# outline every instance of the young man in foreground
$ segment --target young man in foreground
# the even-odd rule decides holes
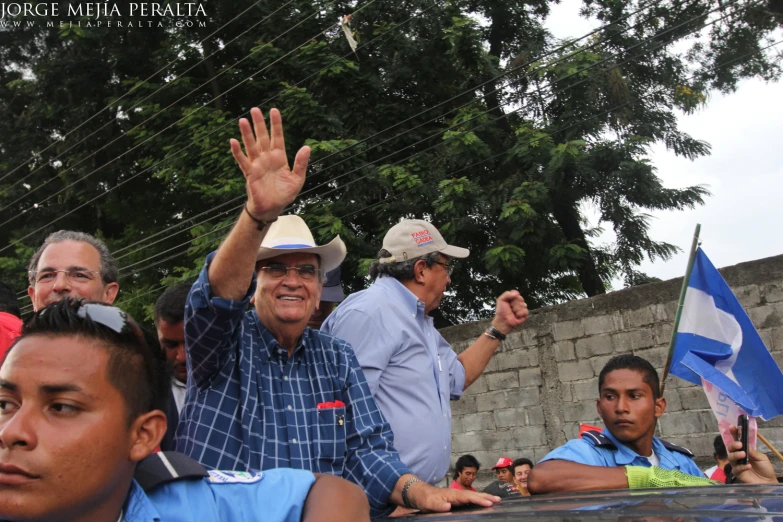
[[[693,454],[688,450],[654,437],[656,421],[665,412],[666,400],[658,394],[660,389],[658,374],[648,361],[633,355],[621,355],[609,360],[599,375],[599,397],[597,401],[597,410],[606,427],[601,431],[586,432],[581,439],[575,439],[549,453],[529,474],[527,486],[532,494],[647,487],[711,484],[692,459]]]
[[[340,478],[314,475],[308,471],[281,469],[257,474],[191,470],[187,478],[172,472],[169,482],[150,486],[145,492],[133,478],[138,464],[153,452],[166,431],[166,418],[162,410],[170,381],[162,358],[147,346],[137,325],[122,310],[100,303],[66,299],[40,310],[30,319],[0,366],[0,520],[11,522],[24,521],[103,522],[280,521],[369,520],[369,505],[361,489]],[[167,458],[155,457],[169,465]]]

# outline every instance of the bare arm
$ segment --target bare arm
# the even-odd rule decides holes
[[[208,273],[213,295],[237,301],[244,297],[252,279],[258,248],[268,227],[258,230],[259,224],[253,219],[267,222],[275,220],[288,204],[293,202],[303,185],[310,152],[309,147],[302,147],[296,155],[293,171],[289,167],[284,144],[282,121],[279,111],[275,109],[270,110],[271,139],[267,131],[262,112],[257,108],[252,108],[253,129],[246,119],[240,119],[239,126],[245,150],[244,154],[238,140],[231,139],[232,153],[245,177],[247,196],[246,208],[219,249],[209,268]]]
[[[539,494],[616,489],[628,489],[628,483],[625,467],[609,467],[585,465],[563,460],[550,460],[538,464],[531,470],[528,476],[528,490],[533,494]]]
[[[367,497],[362,489],[357,485],[339,477],[328,475],[316,474],[316,479],[306,499],[302,518],[302,522],[370,522],[370,510]]]
[[[474,343],[459,355],[458,359],[465,369],[465,380],[464,389],[468,388],[482,373],[501,342],[482,334]],[[496,313],[491,323],[496,328],[503,334],[507,335],[515,328],[523,323],[527,318],[529,314],[526,303],[517,290],[504,292],[496,301]]]

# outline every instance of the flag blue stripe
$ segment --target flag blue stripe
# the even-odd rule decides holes
[[[676,336],[670,373],[693,383],[700,383],[702,378],[713,383],[744,409],[753,415],[768,420],[783,413],[783,374],[766,347],[751,321],[729,287],[709,260],[700,247],[697,251],[688,286],[708,294],[716,302],[714,307],[734,317],[742,332],[742,342],[731,370],[736,382],[714,366],[720,361],[729,359],[732,355],[731,345],[695,334],[679,331]],[[703,311],[686,309],[682,312],[694,318],[710,316]]]

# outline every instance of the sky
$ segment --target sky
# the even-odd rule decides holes
[[[735,93],[727,95],[711,92],[706,106],[696,113],[679,117],[680,129],[694,137],[708,142],[712,147],[712,155],[692,161],[678,157],[660,145],[652,146],[650,158],[665,187],[674,188],[703,184],[712,193],[703,206],[683,211],[651,212],[650,235],[654,240],[667,242],[677,246],[683,251],[667,261],[644,262],[639,268],[644,273],[665,280],[684,275],[696,223],[700,223],[702,247],[717,268],[748,261],[783,254],[783,234],[777,234],[777,225],[783,222],[783,205],[779,201],[783,192],[783,83],[766,83],[756,80],[742,81]],[[599,26],[598,22],[579,18],[578,11],[581,0],[566,0],[553,7],[546,27],[558,38],[578,37]],[[599,214],[587,205],[584,210],[592,226],[596,224]],[[598,244],[613,242],[614,235],[610,228],[597,240]],[[621,280],[615,280],[612,286],[617,289],[622,288]]]

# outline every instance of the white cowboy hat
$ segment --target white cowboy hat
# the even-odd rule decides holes
[[[321,264],[320,268],[325,272],[331,271],[340,266],[346,255],[346,247],[338,235],[327,245],[317,246],[311,232],[303,219],[295,215],[286,215],[278,218],[270,227],[259,248],[256,260],[258,261],[290,253],[311,253],[319,256]]]

